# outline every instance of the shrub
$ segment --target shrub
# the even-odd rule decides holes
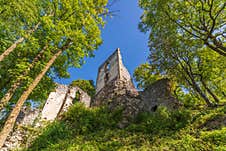
[[[79,103],[76,103],[66,112],[63,115],[61,120],[60,121],[56,121],[52,123],[45,128],[42,133],[33,143],[29,149],[30,150],[39,150],[45,148],[47,148],[51,146],[53,148],[57,147],[57,144],[62,144],[59,146],[66,146],[65,142],[61,142],[67,140],[68,140],[68,146],[71,139],[76,137],[77,136],[81,135],[85,135],[108,129],[114,129],[121,118],[121,109],[117,109],[114,111],[110,112],[107,108],[103,107],[93,108],[95,109],[86,108],[83,104]]]
[[[135,122],[135,124],[130,125],[128,129],[134,131],[142,131],[148,133],[157,134],[155,133],[170,134],[170,131],[172,131],[180,129],[184,127],[189,123],[191,118],[190,113],[190,112],[184,109],[179,110],[175,111],[170,111],[165,107],[160,106],[155,113],[140,113],[136,119]],[[167,132],[167,133],[164,132],[168,131]]]

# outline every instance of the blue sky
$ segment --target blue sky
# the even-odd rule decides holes
[[[85,58],[86,63],[80,69],[72,68],[68,69],[71,76],[69,79],[56,79],[55,81],[62,84],[70,84],[73,80],[80,79],[92,80],[96,81],[97,74],[98,68],[108,57],[108,56],[114,52],[116,48],[120,48],[124,64],[127,68],[132,77],[134,69],[142,63],[146,62],[148,51],[147,43],[148,41],[148,35],[140,32],[138,28],[139,19],[143,11],[138,7],[138,0],[117,0],[111,8],[110,11],[119,10],[114,17],[108,18],[105,27],[102,31],[102,35],[103,43],[98,50],[94,52],[95,56],[94,58]]]

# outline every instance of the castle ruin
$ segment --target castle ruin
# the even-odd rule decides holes
[[[106,104],[108,100],[120,95],[132,94],[137,97],[138,93],[132,82],[132,80],[128,71],[124,65],[123,64],[121,55],[120,50],[118,47],[115,52],[108,58],[106,60],[99,68],[98,71],[96,86],[96,94],[94,99],[92,103],[93,106],[98,106],[104,104]]]
[[[96,93],[92,101],[90,96],[85,92],[78,87],[74,87],[62,85],[57,84],[56,90],[55,92],[51,92],[49,96],[41,113],[41,119],[53,121],[57,117],[63,112],[67,110],[74,102],[77,91],[80,95],[79,101],[85,104],[86,107],[91,107],[96,106],[107,105],[110,109],[114,109],[120,106],[124,108],[123,115],[125,117],[134,117],[141,111],[145,111],[152,112],[156,110],[159,105],[165,106],[171,109],[178,108],[178,101],[172,96],[171,91],[171,85],[169,79],[164,79],[157,81],[144,90],[145,91],[138,92],[133,83],[129,73],[123,63],[121,53],[119,47],[99,66],[96,83]]]
[[[180,106],[179,102],[175,99],[171,93],[171,85],[170,80],[166,79],[162,79],[155,82],[145,89],[144,91],[138,92],[134,86],[132,80],[128,71],[123,64],[119,47],[113,54],[109,56],[106,60],[99,68],[96,83],[96,93],[92,101],[88,94],[78,87],[74,87],[63,85],[57,84],[56,90],[53,92],[51,92],[46,102],[42,111],[36,110],[32,111],[22,110],[17,120],[17,127],[28,125],[34,125],[35,118],[40,120],[39,116],[41,117],[41,121],[43,120],[52,121],[58,117],[64,112],[73,104],[77,101],[82,102],[87,107],[91,107],[105,105],[111,110],[113,110],[119,107],[122,107],[122,121],[117,125],[122,128],[128,125],[131,119],[133,119],[138,113],[143,111],[150,112],[155,112],[159,106],[165,106],[170,109],[175,109]],[[20,143],[28,136],[27,132],[23,131],[19,129],[14,129],[14,132],[8,137],[2,150],[3,151],[11,150],[11,149],[19,147]],[[76,99],[76,93],[79,93],[79,97],[80,98]]]

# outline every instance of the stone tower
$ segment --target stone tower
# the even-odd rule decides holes
[[[118,104],[117,100],[113,102],[111,101],[115,98],[117,98],[120,96],[126,96],[130,95],[134,96],[138,96],[138,93],[133,84],[129,73],[125,66],[123,64],[121,55],[120,50],[118,47],[113,54],[109,56],[103,64],[99,67],[98,72],[96,84],[96,93],[95,98],[92,105],[96,106],[105,104],[109,104],[109,102],[115,103]]]
[[[99,67],[98,72],[97,80],[96,85],[96,93],[97,93],[105,87],[103,86],[105,86],[111,82],[116,80],[119,79],[123,80],[130,81],[131,79],[130,75],[126,68],[124,66],[122,62],[121,53],[120,55],[120,50],[118,47],[115,52]]]

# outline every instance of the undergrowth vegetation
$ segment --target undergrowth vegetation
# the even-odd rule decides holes
[[[104,150],[108,151],[119,150],[125,151],[126,150],[149,150],[153,151],[166,150],[176,150],[180,151],[187,150],[191,151],[194,150],[220,150],[218,151],[226,150],[226,129],[222,123],[222,119],[225,120],[226,107],[222,107],[215,109],[192,110],[182,109],[175,111],[169,111],[163,107],[159,107],[155,113],[140,113],[137,117],[126,129],[119,129],[117,125],[121,118],[121,114],[122,110],[120,109],[110,112],[106,107],[91,108],[86,108],[81,104],[78,103],[73,106],[63,115],[62,119],[54,122],[42,130],[41,134],[27,150],[31,151],[35,150],[58,151],[66,150],[71,151],[79,150],[92,151]]]

